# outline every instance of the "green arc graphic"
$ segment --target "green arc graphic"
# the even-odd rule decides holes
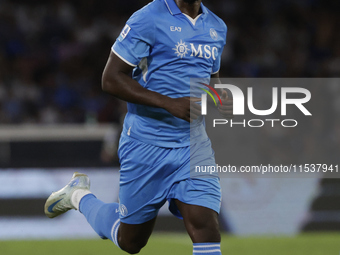
[[[207,90],[202,88],[199,88],[204,91],[208,94],[210,95],[210,96],[213,100],[215,104],[216,107],[217,105],[217,103],[215,99],[211,93]]]

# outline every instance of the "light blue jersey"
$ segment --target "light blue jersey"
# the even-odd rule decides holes
[[[125,62],[134,67],[133,78],[145,88],[173,98],[190,97],[190,78],[203,78],[209,81],[211,74],[219,72],[222,51],[226,41],[227,28],[224,22],[202,4],[201,8],[202,12],[195,20],[181,12],[174,0],[155,0],[131,16],[116,42],[112,47],[112,51]],[[175,117],[164,109],[128,103],[128,112],[125,118],[123,132],[123,136],[129,136],[146,143],[161,147],[182,147],[190,145],[190,132],[200,134],[204,133],[204,120],[193,126],[197,131],[190,130],[190,123]]]

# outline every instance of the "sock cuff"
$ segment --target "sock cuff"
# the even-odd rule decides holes
[[[89,194],[93,194],[88,190],[84,189],[78,189],[76,190],[75,190],[71,196],[71,202],[73,206],[74,206],[76,210],[79,210],[79,206],[81,199],[85,196]]]
[[[111,232],[111,236],[114,243],[119,249],[120,247],[118,241],[118,231],[120,224],[120,219],[118,219],[113,225]]]
[[[220,243],[194,243],[193,246],[193,254],[221,254]]]

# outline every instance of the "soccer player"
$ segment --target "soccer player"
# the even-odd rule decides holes
[[[205,254],[214,255],[221,254],[218,215],[220,209],[221,195],[219,180],[217,176],[209,178],[191,178],[189,165],[197,162],[201,165],[215,165],[214,153],[204,128],[204,123],[198,99],[190,97],[190,78],[200,78],[208,80],[212,77],[218,77],[222,52],[226,41],[227,28],[223,21],[206,8],[199,0],[155,0],[131,16],[113,46],[103,74],[102,83],[103,90],[128,103],[128,112],[125,118],[118,154],[121,163],[120,180],[119,203],[106,204],[96,198],[89,190],[90,186],[89,178],[85,174],[75,173],[67,186],[51,195],[46,201],[45,212],[48,217],[53,218],[71,209],[77,209],[85,216],[89,223],[102,239],[109,239],[123,250],[131,254],[138,253],[146,244],[152,232],[159,209],[168,200],[170,210],[175,216],[182,218],[193,243],[193,254]],[[218,107],[222,115],[229,118],[232,114],[232,107],[224,104]],[[223,102],[227,102],[227,92],[222,93]],[[128,75],[133,70],[132,78]]]

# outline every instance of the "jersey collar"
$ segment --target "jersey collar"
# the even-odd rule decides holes
[[[177,15],[182,13],[178,7],[175,1],[173,0],[164,0],[165,3],[168,9],[172,16],[173,15]],[[208,13],[207,9],[203,4],[202,2],[201,5],[202,13],[204,14]]]

